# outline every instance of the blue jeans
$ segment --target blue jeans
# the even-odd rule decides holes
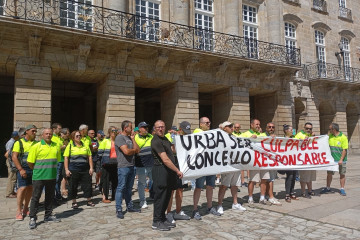
[[[149,177],[150,182],[152,182],[152,167],[137,167],[136,170],[137,170],[138,178],[138,191],[140,202],[140,206],[142,206],[146,201],[145,194],[146,176]],[[151,189],[151,185],[149,183],[149,189]]]
[[[56,184],[55,187],[55,198],[57,199],[61,199],[61,190],[60,192],[61,186],[61,182],[63,178],[63,171],[62,173],[64,166],[64,162],[59,162],[57,166]]]
[[[131,200],[132,192],[132,188],[134,183],[135,173],[134,167],[132,166],[132,167],[117,168],[118,178],[118,187],[117,185],[115,200],[116,198],[116,210],[117,212],[122,211],[122,200],[124,196],[127,208],[132,208],[133,204]]]

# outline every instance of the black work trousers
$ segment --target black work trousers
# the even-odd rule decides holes
[[[89,169],[84,171],[71,171],[71,175],[68,181],[69,185],[68,200],[76,199],[77,196],[78,186],[80,184],[84,194],[83,197],[86,198],[91,198],[92,196],[92,177],[89,173]]]
[[[110,183],[111,181],[112,197],[111,195],[112,200],[115,200],[116,189],[118,184],[118,178],[117,169],[117,165],[115,164],[106,164],[102,166],[102,172],[100,182],[101,189],[100,190],[104,195],[107,200],[109,196]]]
[[[33,189],[31,201],[30,206],[30,215],[29,213],[30,218],[34,218],[37,219],[37,215],[39,206],[39,201],[41,197],[43,190],[45,186],[45,214],[44,218],[46,218],[50,216],[52,212],[53,208],[52,206],[54,195],[56,182],[56,178],[52,180],[33,180]]]
[[[154,165],[152,172],[153,180],[154,202],[154,209],[153,220],[154,222],[165,221],[166,219],[165,212],[167,208],[171,195],[173,189],[176,183],[176,175],[174,172],[163,165]]]
[[[296,172],[298,171],[285,171],[286,175],[285,185],[286,195],[290,195],[294,193],[294,189],[296,177]]]

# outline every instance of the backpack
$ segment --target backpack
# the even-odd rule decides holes
[[[22,157],[24,153],[24,151],[23,144],[21,140],[19,140],[15,142],[14,143],[9,151],[8,158],[9,164],[12,172],[16,172],[19,170],[16,167],[16,166],[12,159],[13,148],[16,142],[19,142],[20,148],[20,152],[18,156],[19,161],[22,166]]]

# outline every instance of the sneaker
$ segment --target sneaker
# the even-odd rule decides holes
[[[325,194],[331,192],[331,189],[329,189],[326,187],[322,189],[320,193],[321,194]]]
[[[243,211],[246,211],[246,207],[245,209],[241,204],[237,203],[238,204],[232,204],[232,209]]]
[[[171,222],[167,220],[166,219],[163,223],[164,225],[170,228],[175,228],[176,226],[176,224],[174,220],[172,221],[174,222]]]
[[[160,222],[153,222],[152,227],[153,230],[165,231],[169,231],[170,229],[170,227],[166,226],[163,222],[159,221]]]
[[[127,212],[136,212],[140,213],[141,211],[141,209],[137,209],[133,207],[129,208],[127,208]]]
[[[344,189],[340,189],[340,193],[342,196],[346,196],[346,193]]]
[[[17,213],[15,218],[17,222],[18,221],[23,221],[24,219],[24,217],[22,213],[20,212],[21,213]]]
[[[194,210],[192,215],[192,219],[193,218],[197,220],[201,220],[202,218],[198,210]]]
[[[277,200],[279,199],[274,198],[270,198],[268,202],[272,205],[282,206],[281,205],[283,204]]]
[[[263,200],[259,200],[259,204],[267,205],[268,201],[265,199]]]
[[[44,222],[61,222],[61,219],[58,219],[55,215],[51,215],[49,216],[45,218],[44,217]]]
[[[29,229],[35,229],[37,225],[36,223],[36,219],[35,218],[31,218],[29,224]]]
[[[220,178],[217,178],[215,183],[218,184],[220,184]]]
[[[190,216],[189,216],[184,213],[185,212],[181,210],[179,213],[176,213],[176,211],[173,215],[174,220],[190,220]]]
[[[220,204],[217,208],[217,212],[221,215],[225,214],[224,213],[223,208]]]
[[[207,213],[212,214],[216,216],[221,216],[221,214],[215,209],[217,208],[212,207],[208,209],[207,208]]]
[[[245,182],[241,184],[241,187],[246,187],[247,188],[248,187],[248,183]]]
[[[297,176],[295,180],[298,182],[300,181],[300,178],[298,177]]]
[[[148,206],[146,202],[141,206],[141,209],[145,209],[149,207]]]
[[[254,207],[254,203],[253,199],[249,199],[248,202],[249,207]]]
[[[168,222],[175,224],[174,215],[172,212],[168,212],[170,213],[166,214],[166,218]]]
[[[118,217],[116,218],[124,219],[124,215],[122,211],[117,211],[116,215]]]
[[[311,199],[311,196],[305,193],[303,193],[302,192],[301,197]]]

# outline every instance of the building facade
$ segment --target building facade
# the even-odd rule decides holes
[[[40,128],[49,127],[52,122],[61,122],[65,128],[75,129],[82,123],[87,123],[91,128],[104,129],[111,125],[119,126],[123,120],[128,119],[137,122],[146,121],[152,124],[156,119],[163,119],[168,127],[186,120],[197,127],[199,116],[210,116],[213,129],[226,120],[241,123],[243,131],[249,127],[250,118],[260,118],[264,130],[266,122],[274,121],[278,134],[282,136],[282,124],[291,124],[299,131],[307,120],[313,123],[316,134],[326,134],[329,122],[338,122],[343,132],[349,136],[351,152],[360,149],[359,131],[360,45],[359,17],[351,13],[360,7],[360,2],[356,0],[126,0],[6,0],[0,0],[0,92],[4,110],[0,121],[5,128],[1,140],[7,139],[12,130],[32,123]]]

